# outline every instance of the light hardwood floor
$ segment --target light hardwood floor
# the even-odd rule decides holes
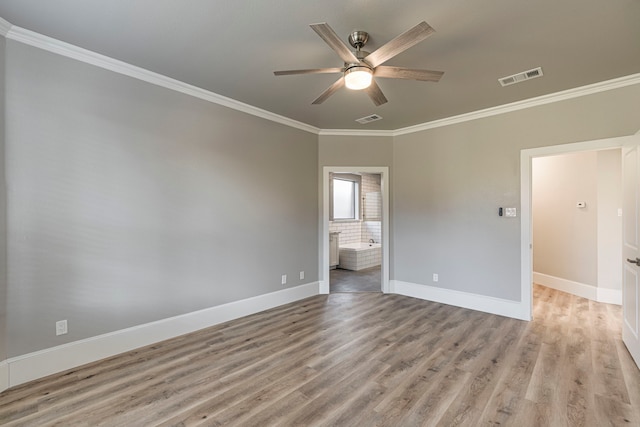
[[[620,339],[621,312],[618,306],[602,304],[536,285],[534,292],[534,322],[525,322],[401,296],[376,293],[348,293],[318,296],[157,344],[0,393],[0,424],[11,426],[87,425],[128,426],[220,426],[383,426],[456,425],[575,426],[640,425],[640,375]]]

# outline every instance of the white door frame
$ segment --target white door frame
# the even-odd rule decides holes
[[[357,172],[377,174],[381,174],[382,212],[382,265],[381,269],[382,283],[382,293],[389,293],[389,248],[390,244],[389,235],[389,167],[367,167],[359,166],[345,167],[325,166],[323,169],[322,181],[321,185],[322,189],[321,218],[321,226],[319,227],[320,257],[319,273],[319,294],[328,294],[330,290],[329,281],[330,268],[329,263],[329,174],[334,173]]]
[[[532,244],[533,239],[532,218],[532,174],[532,159],[536,157],[542,157],[566,154],[583,151],[596,151],[617,148],[621,148],[626,140],[631,137],[618,137],[597,140],[551,146],[522,150],[520,162],[521,176],[521,295],[523,310],[528,310],[527,320],[532,319],[533,289],[533,282],[532,277],[533,273]]]
[[[638,155],[640,148],[640,130],[628,145],[624,146],[622,151],[623,191],[623,220],[622,257],[621,261],[623,278],[622,279],[622,306],[622,340],[637,366],[640,367],[640,339],[638,332],[639,303],[638,296],[638,258],[639,254],[637,228],[639,220],[638,215]],[[632,186],[633,194],[629,194],[629,178],[633,178]],[[633,218],[633,226],[630,231],[628,227],[629,218]],[[629,196],[632,197],[633,208],[629,208]],[[627,163],[631,153],[633,157],[633,164]],[[633,235],[629,241],[629,230]],[[636,267],[631,267],[630,263],[637,264]]]

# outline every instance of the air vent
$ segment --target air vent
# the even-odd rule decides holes
[[[357,119],[355,121],[361,124],[367,124],[374,121],[380,120],[383,118],[382,117],[376,114],[372,114],[372,115]]]
[[[531,79],[543,76],[542,68],[539,67],[534,69],[526,71],[516,74],[498,79],[498,80],[502,87],[522,82]]]

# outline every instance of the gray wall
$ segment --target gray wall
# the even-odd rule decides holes
[[[7,333],[4,350],[10,357],[68,342],[281,289],[280,274],[288,274],[290,286],[299,284],[298,271],[305,270],[307,283],[318,279],[318,201],[322,166],[390,166],[391,175],[391,279],[431,285],[431,274],[439,273],[441,287],[514,300],[520,300],[520,219],[498,218],[497,207],[520,206],[519,154],[521,149],[626,135],[640,130],[640,85],[398,137],[315,136],[14,42],[6,42],[6,61],[6,157],[8,237]],[[68,318],[70,334],[55,338],[54,322]]]
[[[321,168],[325,166],[386,166],[391,168],[393,163],[393,137],[371,136],[330,136],[322,135],[318,138],[319,144],[319,163]]]
[[[394,182],[393,171],[393,137],[381,136],[335,136],[321,135],[318,139],[319,163],[319,178],[318,197],[319,203],[322,203],[322,179],[323,167],[328,166],[338,167],[349,166],[378,167],[389,167],[390,194],[382,197],[388,197],[391,207],[393,202],[393,192],[391,188]],[[393,213],[390,211],[389,226],[389,257],[393,260]],[[393,273],[393,261],[389,269],[391,276]]]
[[[4,124],[5,112],[4,106],[5,100],[5,96],[0,96],[0,361],[4,360],[7,356],[6,345],[6,320],[7,274],[7,255],[6,250],[7,246],[6,219],[6,198],[5,161],[5,128]],[[5,93],[5,55],[6,41],[4,37],[0,37],[0,93]]]
[[[393,206],[394,236],[393,279],[433,286],[432,273],[439,273],[439,287],[518,301],[520,297],[520,215],[515,219],[497,217],[498,207],[520,207],[520,149],[630,135],[640,130],[640,85],[637,85],[519,111],[396,137],[394,143]]]
[[[245,114],[14,42],[7,40],[7,129],[6,133],[9,243],[8,356],[15,356],[72,341],[282,289],[281,274],[289,275],[289,287],[318,280],[317,136]],[[70,334],[55,337],[54,322],[68,318]],[[306,280],[298,281],[298,272],[305,270]]]

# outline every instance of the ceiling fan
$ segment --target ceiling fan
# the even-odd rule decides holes
[[[310,24],[311,28],[337,53],[344,62],[344,67],[275,71],[275,76],[302,74],[337,73],[344,74],[311,103],[320,104],[343,86],[355,90],[365,90],[376,106],[384,104],[388,101],[372,77],[404,79],[438,82],[444,72],[388,66],[380,65],[425,39],[436,30],[423,21],[395,38],[371,53],[361,50],[367,42],[369,37],[368,33],[364,31],[355,31],[350,34],[348,39],[351,46],[356,49],[353,53],[327,23]]]

